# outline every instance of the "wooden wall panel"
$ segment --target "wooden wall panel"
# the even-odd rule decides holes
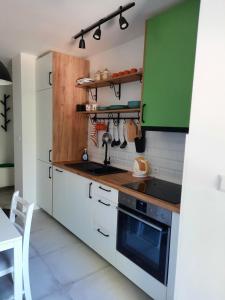
[[[88,121],[86,117],[76,112],[76,104],[86,103],[87,99],[87,92],[82,89],[76,88],[76,82],[77,78],[87,76],[89,75],[89,63],[86,59],[78,58],[72,56],[54,52],[53,55],[53,161],[56,162],[65,161],[80,160],[84,148],[87,147],[88,129]]]

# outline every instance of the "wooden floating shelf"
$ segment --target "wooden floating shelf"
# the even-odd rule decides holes
[[[140,112],[140,108],[136,108],[134,109],[125,109],[109,110],[102,110],[86,111],[82,111],[78,113],[80,113],[89,115],[92,114],[102,114],[119,113],[138,113]]]
[[[141,81],[143,73],[141,72],[136,72],[136,73],[120,76],[121,77],[112,78],[105,80],[96,81],[94,82],[77,85],[76,87],[86,89],[91,89],[105,87],[110,86],[114,84],[120,84],[132,82],[139,81]]]

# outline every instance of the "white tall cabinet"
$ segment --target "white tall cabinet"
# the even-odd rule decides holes
[[[52,135],[53,113],[52,104],[53,100],[52,95],[53,91],[52,86],[52,53],[50,53],[37,59],[36,68],[36,90],[37,132],[37,204],[48,213],[52,216],[52,163],[51,165],[52,157]]]

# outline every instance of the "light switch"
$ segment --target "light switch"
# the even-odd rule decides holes
[[[225,175],[219,175],[219,184],[218,189],[223,192],[225,192]]]

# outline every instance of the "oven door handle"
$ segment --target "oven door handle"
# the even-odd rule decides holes
[[[156,225],[146,221],[147,220],[144,220],[131,213],[130,213],[123,209],[119,207],[117,207],[118,211],[119,211],[139,221],[157,230],[161,232],[163,231],[163,228],[160,227]]]

